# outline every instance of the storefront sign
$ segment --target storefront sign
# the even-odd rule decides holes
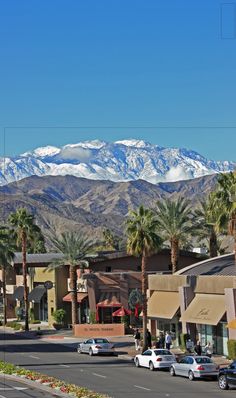
[[[123,335],[125,334],[125,330],[123,322],[118,324],[90,324],[79,324],[74,326],[74,336],[77,337],[101,337],[118,336]]]

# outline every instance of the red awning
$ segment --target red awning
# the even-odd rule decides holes
[[[88,296],[88,294],[84,292],[78,292],[77,295],[77,302],[80,303]],[[67,295],[63,297],[63,301],[67,302],[71,302],[71,293],[68,293]]]
[[[130,315],[131,313],[131,311],[127,309],[126,309],[123,307],[120,308],[114,312],[113,311],[112,316],[122,317],[123,316]]]
[[[100,297],[100,299],[98,303],[97,302],[97,307],[121,307],[122,305],[119,301],[117,296],[116,293],[110,292],[106,292],[108,293],[103,293]]]

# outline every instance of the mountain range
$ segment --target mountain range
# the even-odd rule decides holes
[[[166,183],[152,184],[144,180],[140,180],[124,182],[100,181],[68,176],[32,176],[10,184],[0,187],[0,216],[1,222],[7,220],[9,214],[20,207],[25,207],[30,213],[34,214],[37,222],[46,234],[52,229],[61,232],[68,230],[83,231],[91,236],[101,238],[103,228],[109,228],[117,235],[122,236],[124,232],[124,223],[129,210],[136,210],[140,204],[150,208],[155,208],[157,201],[167,198],[174,198],[181,196],[192,201],[192,206],[196,205],[198,201],[204,199],[215,187],[217,175],[210,175],[191,180]]]
[[[194,151],[181,148],[165,148],[140,140],[131,139],[110,143],[103,141],[86,141],[75,144],[69,144],[62,147],[47,146],[38,148],[15,157],[7,157],[0,159],[0,185],[4,185],[33,175],[40,176],[61,176],[70,175],[95,180],[107,180],[116,182],[125,181],[135,181],[141,179],[154,184],[161,182],[168,182],[191,179],[207,175],[234,170],[236,166],[236,162],[224,161],[217,161],[209,160]]]

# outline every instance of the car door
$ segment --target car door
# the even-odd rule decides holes
[[[148,350],[146,350],[141,356],[141,362],[140,364],[145,367],[149,367],[149,365],[150,359],[152,355],[152,351]]]
[[[228,382],[229,384],[236,385],[236,361],[234,361],[229,367],[227,370],[227,374]]]
[[[179,375],[184,376],[186,371],[187,359],[187,357],[182,358],[179,362],[180,363],[176,363],[175,366],[176,371],[176,375]]]
[[[86,341],[84,347],[84,352],[88,353],[89,351],[90,346],[92,345],[93,341],[94,340],[90,339]]]
[[[194,364],[194,358],[190,356],[186,358],[186,366],[184,368],[184,376],[187,376],[188,378],[189,372],[192,368],[193,370]]]

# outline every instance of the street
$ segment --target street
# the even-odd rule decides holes
[[[0,333],[0,359],[9,362],[56,377],[71,383],[86,387],[97,392],[106,394],[113,398],[134,397],[145,397],[152,398],[156,397],[185,398],[191,397],[222,398],[235,396],[235,390],[225,391],[220,391],[216,381],[195,381],[191,382],[187,379],[179,377],[172,378],[167,371],[163,371],[151,372],[147,369],[135,367],[132,361],[116,357],[90,357],[84,354],[78,354],[71,345],[67,347],[63,344],[37,339],[23,339],[13,334],[4,334],[2,330]],[[24,397],[24,390],[22,390],[19,398]]]

